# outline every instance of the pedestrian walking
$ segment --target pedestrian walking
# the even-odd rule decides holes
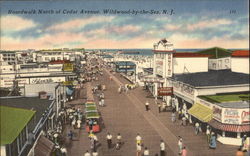
[[[142,149],[141,144],[138,143],[136,147],[136,156],[141,156],[141,153]]]
[[[183,142],[182,138],[179,136],[178,144],[179,150],[179,154],[182,154]]]
[[[73,128],[75,128],[76,120],[75,118],[74,118],[71,124]]]
[[[161,111],[161,104],[159,103],[157,103],[158,109],[159,114]]]
[[[212,149],[216,149],[216,137],[213,131],[211,134],[211,136],[209,148]]]
[[[127,95],[128,91],[128,85],[125,85],[125,92]]]
[[[250,139],[246,137],[248,136],[245,135],[243,136],[244,138],[242,146],[242,151],[245,152],[249,151],[249,143]]]
[[[108,132],[106,139],[107,137],[107,141],[108,147],[110,149],[112,145],[112,135],[109,133]]]
[[[104,93],[101,93],[101,98],[104,99],[105,97]]]
[[[91,152],[94,152],[95,150],[95,142],[93,137],[91,138],[90,139],[90,144]]]
[[[68,135],[70,138],[70,140],[73,140],[73,131],[71,129]]]
[[[244,145],[244,143],[247,137],[246,136],[245,134],[241,139],[241,144],[242,148]]]
[[[118,89],[118,93],[121,94],[122,90],[121,89],[121,85]]]
[[[84,155],[85,156],[91,156],[88,150],[87,150]]]
[[[182,119],[181,125],[186,126],[186,120],[187,120],[185,116],[183,116]]]
[[[136,137],[136,144],[140,144],[141,146],[142,142],[142,139],[139,133],[138,133]]]
[[[77,120],[77,128],[80,129],[81,127],[81,120]]]
[[[119,150],[121,146],[121,141],[122,137],[119,132],[117,135],[117,140],[116,149]]]
[[[155,101],[154,99],[156,106],[158,104],[158,100],[156,95],[155,97]]]
[[[144,156],[149,156],[149,149],[146,147],[145,146],[144,153],[143,152]]]
[[[182,156],[187,156],[187,151],[185,145],[182,150]]]
[[[195,124],[195,134],[198,135],[200,127],[199,123],[197,121]]]
[[[180,109],[178,112],[178,119],[180,120],[182,117],[182,113]]]
[[[62,156],[67,156],[67,150],[63,145],[63,148],[62,146],[60,150],[62,154]]]
[[[149,102],[147,100],[145,104],[146,111],[150,110],[149,109]]]
[[[175,112],[172,112],[171,117],[171,121],[174,122],[176,121],[176,116]]]
[[[160,156],[165,156],[165,142],[164,144],[163,140],[161,140],[160,147]]]
[[[206,133],[207,139],[207,143],[209,144],[210,143],[211,131],[209,125],[207,125]]]
[[[101,99],[101,106],[104,106],[105,102],[104,104],[104,99]]]

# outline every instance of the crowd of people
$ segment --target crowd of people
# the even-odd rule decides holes
[[[157,155],[163,156],[167,155],[166,146],[164,141],[160,139],[159,146],[159,153],[161,154],[155,153],[151,153],[149,146],[145,145],[142,138],[139,133],[135,138],[135,145],[136,156],[159,156]],[[121,150],[123,143],[123,138],[120,133],[117,133],[114,138],[111,133],[108,132],[106,136],[107,146],[108,149],[112,149]],[[186,115],[185,110],[177,109],[173,107],[171,115],[171,122],[175,122],[180,119],[180,125],[185,126],[189,124],[188,119]],[[85,151],[84,156],[98,156],[97,148],[98,140],[96,135],[91,131],[89,132],[90,150]],[[207,126],[205,132],[207,139],[208,147],[212,149],[216,149],[216,136],[215,132],[213,132],[211,127]],[[98,97],[99,106],[105,106],[104,99],[105,99],[103,89],[107,89],[101,85],[93,86],[92,92]],[[178,151],[179,155],[183,156],[187,156],[188,154],[186,146],[184,144],[183,138],[179,135],[178,140],[176,147],[178,146]],[[70,112],[69,117],[72,127],[78,128],[78,124],[76,124],[79,119],[81,119],[79,116],[78,110],[73,110],[75,111]],[[118,94],[126,93],[127,94],[131,88],[129,85],[124,85],[120,84],[118,88]],[[197,135],[202,132],[201,123],[195,121],[194,126],[194,133]],[[160,114],[165,107],[165,102],[159,103],[156,98],[156,103]],[[241,152],[243,152],[246,140],[243,140],[241,148],[237,152],[237,156],[241,156]],[[145,103],[145,110],[148,111],[150,110],[150,105],[147,100]],[[110,81],[113,81],[113,77],[110,75]],[[69,136],[72,140],[73,134]],[[99,80],[96,76],[94,80]],[[72,123],[74,120],[75,124]]]

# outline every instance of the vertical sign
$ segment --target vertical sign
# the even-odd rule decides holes
[[[167,77],[172,77],[172,54],[167,54]]]

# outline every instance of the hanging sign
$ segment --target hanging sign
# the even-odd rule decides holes
[[[158,88],[158,96],[166,96],[173,95],[173,87],[162,87]]]

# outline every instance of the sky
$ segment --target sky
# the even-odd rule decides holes
[[[111,49],[116,49],[153,48],[153,44],[159,41],[160,39],[165,38],[174,44],[174,48],[179,49],[189,49],[219,47],[232,49],[243,48],[249,48],[249,4],[248,0],[156,0],[126,0],[128,1],[116,0],[66,1],[53,0],[55,1],[17,1],[13,2],[3,1],[0,2],[1,11],[0,20],[0,28],[1,32],[0,37],[1,50],[49,49],[62,48]],[[124,14],[110,13],[103,13],[108,9],[115,11],[122,11]],[[26,15],[24,12],[30,12]]]

